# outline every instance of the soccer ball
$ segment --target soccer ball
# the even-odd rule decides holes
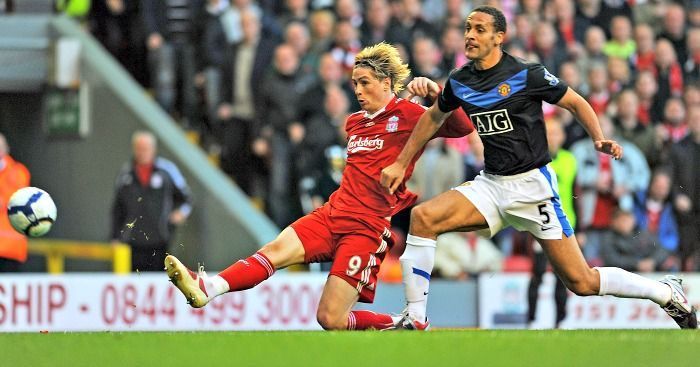
[[[35,187],[25,187],[15,192],[9,199],[7,211],[10,222],[14,229],[21,233],[31,237],[40,237],[47,233],[51,228],[57,216],[57,209],[55,203],[47,192]]]

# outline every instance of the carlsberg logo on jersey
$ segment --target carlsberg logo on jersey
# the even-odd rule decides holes
[[[511,131],[513,130],[513,126],[506,109],[502,109],[500,110],[490,111],[472,114],[469,115],[480,136],[499,134]]]
[[[348,141],[347,149],[348,153],[354,153],[360,151],[381,150],[383,147],[384,140],[377,137],[380,135],[375,135],[374,138],[364,137],[357,137],[357,135],[351,135]]]

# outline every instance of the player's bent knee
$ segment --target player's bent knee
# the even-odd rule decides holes
[[[589,270],[586,274],[581,274],[574,277],[562,277],[562,280],[568,289],[578,296],[590,296],[598,294],[599,285],[597,280],[595,276],[590,272],[593,270]]]
[[[343,330],[347,328],[347,317],[343,318],[330,312],[319,309],[317,313],[317,320],[320,326],[325,330]]]
[[[410,220],[411,232],[420,235],[425,235],[425,232],[430,232],[431,224],[431,219],[432,219],[426,206],[421,204],[415,207],[411,211],[411,218]]]

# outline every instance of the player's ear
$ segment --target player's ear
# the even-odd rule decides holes
[[[387,77],[382,80],[382,82],[383,88],[385,92],[388,92],[390,89],[391,91],[391,78]]]
[[[502,46],[504,42],[505,34],[504,32],[500,31],[499,31],[495,33],[495,42],[497,46]]]

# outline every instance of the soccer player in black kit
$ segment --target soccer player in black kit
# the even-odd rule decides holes
[[[538,239],[558,276],[571,291],[580,296],[609,295],[626,298],[649,299],[658,304],[683,328],[697,328],[696,312],[685,295],[679,278],[669,275],[659,282],[613,267],[589,267],[582,254],[573,231],[560,207],[556,177],[549,164],[551,158],[548,152],[541,101],[557,105],[570,111],[588,132],[597,150],[620,160],[623,149],[614,141],[604,137],[593,109],[584,99],[540,64],[529,63],[505,53],[502,48],[506,30],[506,21],[502,12],[494,7],[482,6],[474,9],[467,17],[464,37],[467,56],[471,62],[451,72],[447,82],[436,103],[423,114],[402,152],[393,164],[383,169],[380,183],[392,193],[403,180],[404,171],[416,154],[441,125],[450,112],[460,107],[469,115],[484,144],[485,168],[476,178],[415,207],[411,213],[411,223],[405,252],[401,257],[404,287],[408,304],[401,324],[404,328],[423,330],[430,327],[425,313],[430,275],[432,270],[437,236],[445,232],[481,230],[492,236],[507,225],[530,233]],[[407,90],[419,94],[428,85],[414,82]]]

